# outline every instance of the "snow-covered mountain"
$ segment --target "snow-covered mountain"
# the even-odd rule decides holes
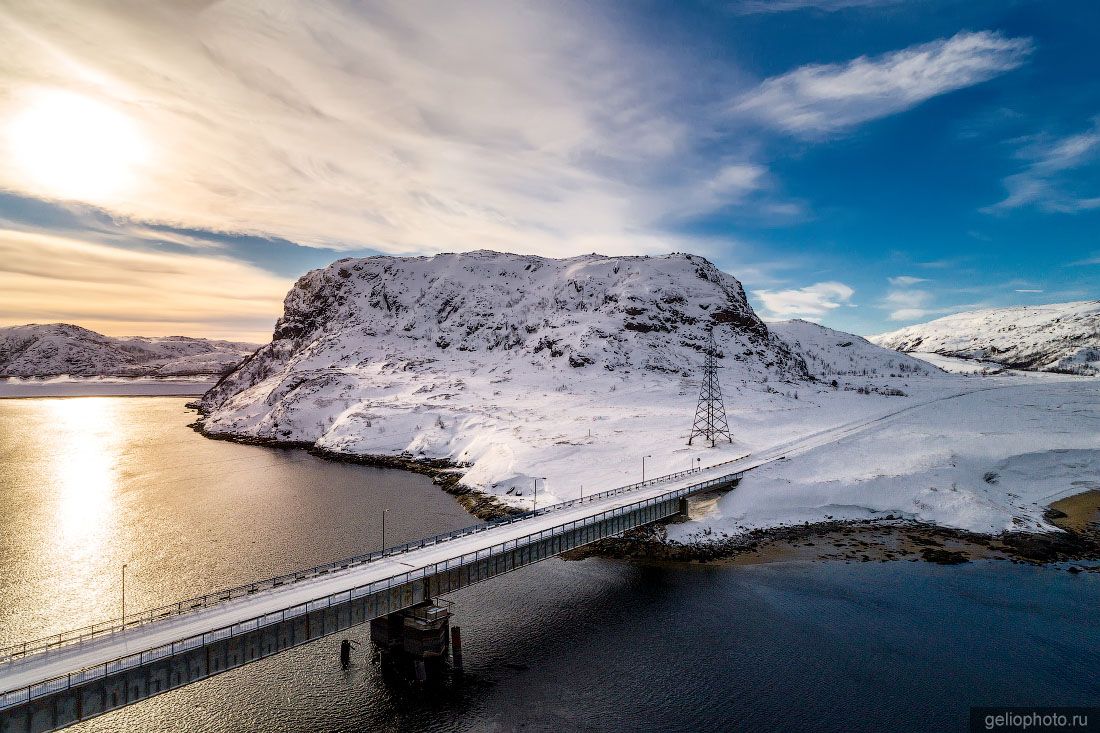
[[[805,340],[824,350],[826,337],[853,341],[832,367],[824,368],[820,354],[811,368],[798,348],[774,333],[753,312],[738,281],[701,257],[683,254],[654,257],[585,256],[562,260],[482,251],[417,258],[378,257],[343,260],[303,276],[289,293],[272,341],[220,381],[201,401],[201,426],[208,433],[267,440],[305,442],[335,452],[360,455],[397,454],[452,460],[467,465],[463,482],[524,506],[538,478],[540,501],[578,494],[579,484],[613,486],[635,480],[640,457],[660,445],[668,455],[647,455],[652,470],[681,470],[699,448],[686,446],[709,329],[714,328],[731,425],[752,424],[753,440],[791,428],[758,422],[769,414],[788,415],[813,408],[812,394],[842,395],[872,404],[890,392],[854,394],[857,386],[884,386],[892,374],[910,376],[908,357],[805,323]],[[706,454],[709,462],[742,454],[749,444],[739,440]],[[858,377],[852,364],[848,355],[859,354]],[[810,429],[817,418],[806,420],[798,429]],[[830,384],[839,375],[844,389]]]
[[[990,309],[961,313],[871,337],[873,343],[899,351],[934,353],[947,356],[996,362],[1012,368],[1091,375],[1100,374],[1100,300],[1057,304]]]
[[[122,338],[110,337],[70,324],[32,324],[0,328],[0,377],[39,377],[65,375],[85,377],[98,376],[170,376],[219,375],[225,373],[259,346],[255,344],[184,337],[136,337]]]
[[[538,373],[541,379],[583,379],[588,374],[650,372],[676,375],[688,371],[706,346],[708,328],[717,324],[722,354],[745,374],[802,380],[808,376],[804,361],[776,339],[749,306],[739,282],[704,259],[687,254],[661,257],[608,257],[592,255],[563,260],[480,251],[415,258],[378,257],[343,260],[304,275],[289,293],[271,343],[229,375],[203,399],[209,410],[263,382],[264,403],[283,398],[295,402],[318,391],[328,396],[360,382],[361,369],[405,372],[412,369],[480,374]],[[280,427],[275,423],[259,428],[261,436],[278,437]]]
[[[825,381],[853,376],[898,378],[910,376],[929,376],[941,370],[921,360],[899,353],[891,353],[861,337],[799,319],[768,324],[770,330],[788,344],[790,348],[804,358],[812,375]]]

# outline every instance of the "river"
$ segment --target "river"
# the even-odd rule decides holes
[[[594,559],[574,562],[551,560],[449,596],[464,634],[465,682],[425,696],[385,682],[371,658],[366,626],[345,635],[361,644],[348,671],[338,663],[339,636],[329,637],[76,726],[73,731],[221,731],[742,730],[964,730],[971,704],[1100,704],[1100,574],[991,561],[946,567],[918,562],[861,563],[791,562],[752,566],[677,566]],[[326,461],[303,452],[208,440],[186,427],[195,417],[179,397],[88,398],[0,400],[0,646],[120,615],[122,565],[126,564],[126,609],[135,610],[379,548],[385,509],[387,545],[477,522],[424,476]]]

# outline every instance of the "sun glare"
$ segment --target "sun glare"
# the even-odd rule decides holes
[[[37,93],[13,119],[8,128],[8,140],[13,160],[27,177],[27,183],[41,194],[58,198],[103,203],[132,186],[138,170],[148,160],[148,145],[136,123],[124,113],[109,105],[85,96],[65,91],[54,90]]]
[[[52,429],[67,447],[65,454],[56,462],[54,479],[57,495],[56,525],[62,540],[61,545],[73,557],[86,556],[96,551],[104,536],[106,525],[114,510],[118,481],[117,419],[110,401],[93,398],[55,399],[49,402]]]

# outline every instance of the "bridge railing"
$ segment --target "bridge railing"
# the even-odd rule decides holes
[[[720,485],[726,485],[744,476],[740,471],[670,491],[663,494],[558,525],[453,558],[431,564],[278,611],[159,646],[149,650],[121,657],[15,690],[0,693],[0,710],[132,668],[209,644],[332,606],[474,563],[517,548],[654,505],[696,493]]]
[[[12,645],[0,650],[0,664],[11,662],[29,655],[61,646],[79,643],[101,636],[249,596],[262,591],[311,579],[334,572],[360,566],[383,558],[483,532],[498,527],[636,490],[710,470],[743,460],[746,455],[702,468],[677,472],[551,505],[541,509],[514,514],[504,518],[485,522],[372,552],[340,560],[179,601],[175,603],[100,622],[80,628]]]

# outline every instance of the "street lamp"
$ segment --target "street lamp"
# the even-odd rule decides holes
[[[701,464],[700,466],[701,461],[701,457],[697,457],[695,458],[696,464],[696,471],[701,471]]]
[[[533,507],[533,511],[537,511],[537,481],[541,479],[545,481],[547,477],[533,477],[534,494]]]
[[[645,483],[645,462],[646,458],[652,458],[652,455],[644,455],[642,458],[642,482]]]
[[[121,605],[122,627],[125,628],[126,617],[125,606],[125,582],[127,563],[122,564],[122,582]]]
[[[386,524],[386,515],[389,510],[387,509],[383,509],[382,514],[382,550],[384,551],[386,548],[385,532]]]

